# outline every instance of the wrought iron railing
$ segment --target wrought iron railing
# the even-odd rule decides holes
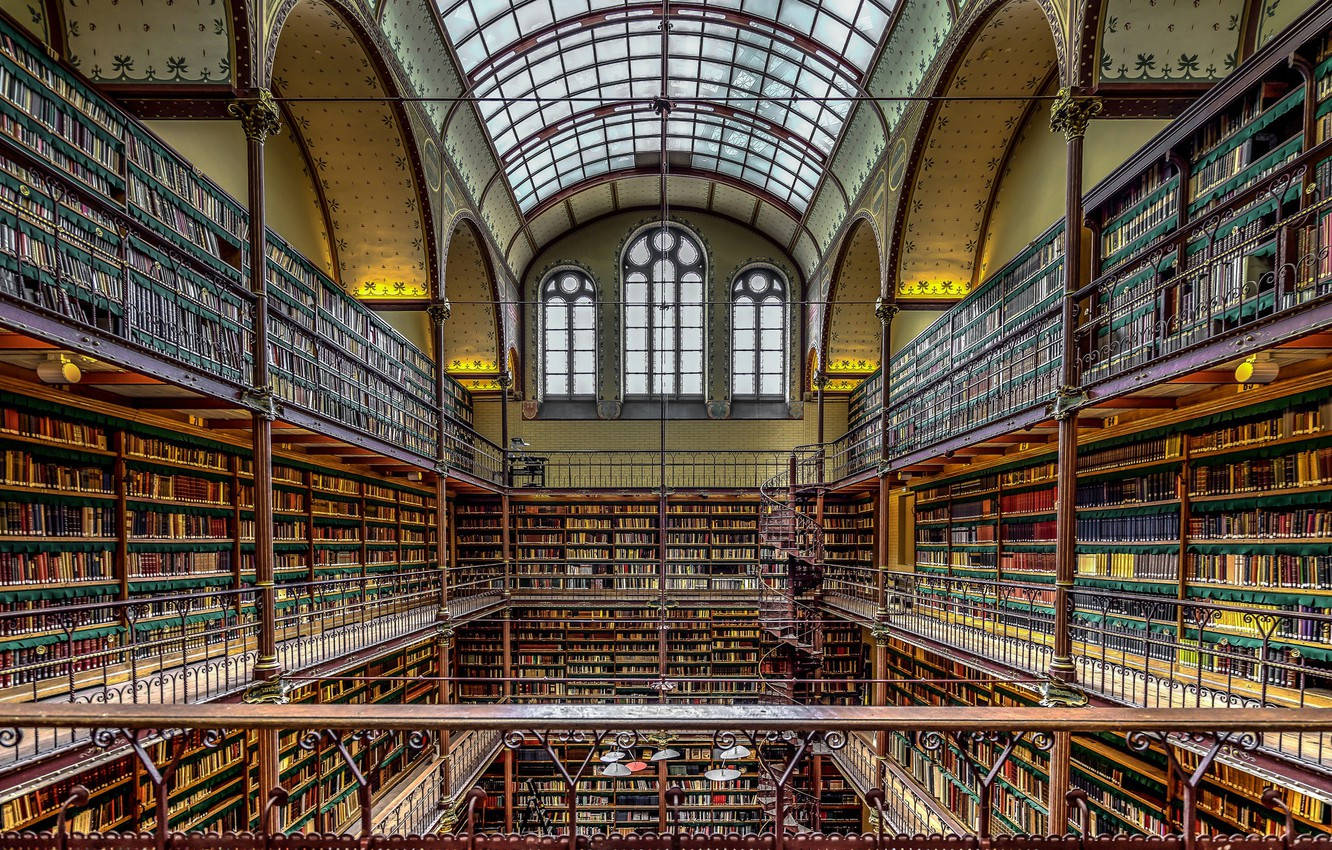
[[[114,601],[0,613],[0,636],[14,647],[0,672],[1,696],[9,702],[72,703],[108,706],[197,703],[234,693],[251,684],[262,618],[261,593],[256,587],[236,589],[203,588],[187,592]],[[285,670],[298,670],[391,640],[428,626],[435,618],[439,603],[439,574],[435,569],[277,585],[275,618],[278,656]],[[22,746],[0,749],[0,770],[85,742],[73,730],[48,729]]]
[[[515,488],[576,489],[659,489],[664,475],[667,488],[676,489],[754,489],[786,467],[788,453],[783,451],[703,450],[668,450],[663,461],[662,454],[654,450],[528,450],[507,452],[507,484]]]
[[[1203,835],[1198,819],[1200,786],[1218,758],[1244,757],[1265,736],[1299,732],[1332,733],[1332,711],[1239,709],[1227,712],[1171,708],[1145,714],[1133,709],[998,708],[945,708],[715,707],[704,713],[671,706],[488,705],[484,706],[330,705],[126,706],[112,720],[98,707],[76,704],[22,705],[0,709],[0,746],[19,746],[38,729],[79,728],[94,746],[138,758],[161,813],[166,811],[175,764],[185,749],[147,747],[151,741],[187,733],[205,749],[223,746],[228,731],[294,729],[302,747],[322,747],[345,762],[359,803],[359,836],[280,835],[283,810],[289,796],[282,787],[257,789],[263,805],[262,832],[238,834],[168,833],[166,817],[155,817],[156,831],[128,835],[71,834],[66,825],[90,802],[87,789],[75,788],[63,802],[51,833],[0,835],[0,847],[33,850],[80,848],[251,847],[367,847],[390,839],[375,832],[370,789],[364,777],[375,772],[347,742],[394,735],[407,750],[433,746],[445,731],[455,736],[480,729],[499,736],[507,748],[534,746],[547,752],[565,788],[565,824],[578,824],[579,785],[600,775],[598,760],[569,761],[560,757],[561,745],[576,743],[595,751],[650,746],[653,733],[707,741],[718,751],[744,744],[780,800],[810,754],[843,752],[853,734],[908,735],[925,754],[952,750],[973,768],[979,805],[967,835],[952,840],[938,836],[893,836],[888,832],[887,789],[874,789],[866,798],[879,813],[880,832],[858,837],[766,832],[756,837],[682,834],[678,810],[685,795],[668,780],[657,791],[669,814],[657,833],[579,837],[575,829],[539,841],[544,846],[650,847],[655,848],[733,846],[822,848],[976,848],[990,845],[992,792],[1004,766],[1018,747],[1063,760],[1070,749],[1055,747],[1059,735],[1111,737],[1129,751],[1150,752],[1165,763],[1180,797],[1179,834],[1147,840],[1119,835],[1085,834],[1076,839],[1033,835],[1004,836],[1002,842],[1009,847],[1201,848],[1231,846],[1234,841],[1265,850],[1332,846],[1332,835],[1299,835],[1279,788],[1263,796],[1278,834],[1240,838]],[[477,788],[462,799],[460,837],[434,836],[413,839],[410,846],[452,848],[525,844],[536,839],[478,835],[476,809],[486,794]],[[1086,796],[1071,786],[1052,789],[1080,813],[1069,825],[1086,824]],[[786,823],[779,807],[773,821]]]
[[[1088,691],[1123,704],[1148,708],[1310,707],[1323,704],[1321,695],[1332,678],[1332,615],[1322,611],[1288,610],[1244,604],[1079,588],[1071,595],[1070,624],[1078,682]],[[887,597],[891,625],[908,635],[1037,675],[1048,670],[1053,650],[1055,590],[1049,585],[918,574],[895,574]],[[1325,771],[1332,771],[1332,736],[1296,732],[1261,737],[1261,748]]]

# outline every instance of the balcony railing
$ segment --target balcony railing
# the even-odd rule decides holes
[[[74,703],[107,706],[185,704],[217,699],[247,687],[257,655],[262,612],[260,590],[248,587],[239,589],[201,589],[186,593],[0,613],[0,636],[15,647],[0,674],[0,698],[6,702]],[[275,618],[278,657],[286,671],[300,670],[407,635],[433,624],[439,607],[439,571],[419,571],[277,585]],[[75,730],[52,728],[28,739],[26,745],[0,749],[0,770],[85,742]]]
[[[293,730],[304,747],[322,744],[346,760],[360,806],[359,836],[282,835],[279,827],[288,796],[283,788],[259,788],[265,831],[239,834],[171,834],[161,827],[139,834],[70,834],[66,826],[90,800],[84,788],[64,799],[52,833],[0,835],[0,847],[28,850],[83,848],[154,848],[367,847],[393,839],[375,832],[370,788],[364,781],[375,765],[361,764],[344,743],[368,737],[394,736],[408,749],[436,746],[443,732],[456,737],[479,731],[498,736],[510,749],[535,741],[561,769],[568,800],[565,823],[577,824],[578,786],[599,776],[599,761],[565,763],[556,752],[561,743],[576,742],[597,749],[647,746],[652,733],[708,741],[718,750],[742,744],[753,753],[761,773],[780,801],[805,760],[815,752],[838,755],[855,736],[899,734],[910,737],[926,754],[953,748],[974,765],[979,801],[975,823],[961,825],[969,834],[955,838],[891,835],[888,823],[905,813],[887,811],[889,788],[872,789],[865,797],[878,812],[879,832],[860,836],[791,835],[784,830],[744,838],[730,833],[688,834],[678,824],[683,793],[668,782],[656,789],[668,812],[660,832],[582,836],[565,831],[552,837],[478,835],[475,816],[486,795],[478,788],[463,797],[460,834],[412,838],[411,847],[467,848],[527,846],[693,848],[741,846],[809,848],[972,848],[989,846],[993,784],[1017,746],[1056,758],[1056,735],[1114,737],[1130,751],[1151,752],[1168,764],[1181,796],[1180,834],[1148,839],[1119,835],[1003,836],[1003,845],[1013,847],[1198,848],[1230,846],[1236,840],[1263,850],[1332,846],[1332,836],[1296,834],[1292,817],[1285,814],[1285,830],[1275,835],[1234,838],[1199,834],[1199,787],[1218,758],[1245,755],[1263,737],[1303,731],[1317,735],[1332,732],[1332,711],[1241,709],[1225,712],[1176,708],[1145,713],[1130,709],[993,708],[715,707],[704,713],[673,706],[486,705],[482,706],[330,705],[127,706],[118,711],[111,727],[100,708],[80,704],[6,706],[0,713],[0,746],[19,746],[39,729],[78,728],[95,747],[117,750],[139,759],[158,801],[157,812],[165,812],[174,770],[153,760],[175,749],[145,746],[167,734],[186,734],[206,751],[228,740],[221,732],[260,729]],[[1278,790],[1263,797],[1279,824],[1287,808]],[[1076,813],[1085,798],[1071,785],[1062,791]],[[922,813],[919,824],[935,823]],[[1088,821],[1075,815],[1070,826]]]
[[[1090,692],[1122,704],[1147,708],[1322,707],[1322,695],[1332,677],[1332,614],[1316,611],[1288,611],[1275,608],[1078,588],[1072,595],[1070,620],[1078,682]],[[905,634],[1039,676],[1050,667],[1055,622],[1054,589],[1051,585],[915,574],[897,574],[887,596],[891,624]],[[1325,771],[1332,771],[1332,737],[1320,733],[1296,733],[1264,735],[1258,744],[1264,749]]]

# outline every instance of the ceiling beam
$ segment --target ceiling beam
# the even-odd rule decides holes
[[[0,333],[0,350],[9,351],[49,351],[60,350],[60,347],[54,344],[38,340],[16,333]]]

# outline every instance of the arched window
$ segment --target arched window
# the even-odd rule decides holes
[[[768,267],[753,267],[744,270],[736,277],[731,289],[732,315],[732,398],[747,400],[780,400],[786,397],[787,353],[787,292],[785,280],[775,269]]]
[[[622,264],[624,310],[625,398],[648,398],[663,394],[676,398],[702,398],[704,381],[704,335],[706,260],[701,247],[693,235],[681,227],[671,225],[649,227],[631,240],[624,253]]]
[[[541,286],[542,399],[589,399],[595,397],[596,350],[596,293],[592,280],[580,270],[567,268],[557,270],[548,275]]]

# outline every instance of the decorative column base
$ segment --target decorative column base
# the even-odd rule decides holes
[[[288,693],[289,689],[287,683],[282,680],[280,665],[271,676],[255,682],[244,691],[241,701],[246,704],[287,704],[289,700]],[[257,664],[255,670],[258,677],[259,664]]]

